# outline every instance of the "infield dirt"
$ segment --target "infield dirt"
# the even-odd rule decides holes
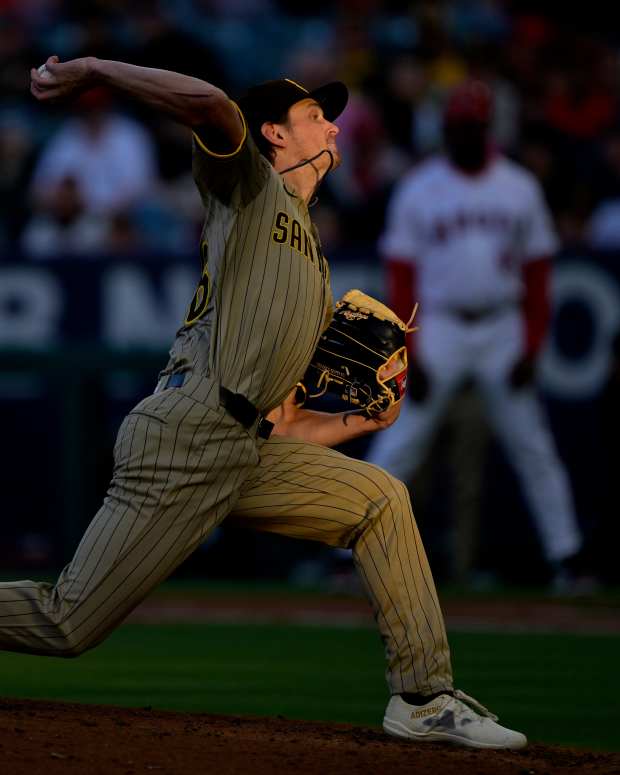
[[[305,774],[372,775],[425,772],[453,775],[606,775],[620,772],[620,754],[592,752],[535,744],[520,752],[463,750],[431,744],[414,744],[389,738],[377,729],[274,718],[231,717],[38,701],[0,699],[0,771],[5,775],[95,775],[153,773],[160,775],[242,774],[261,775]]]

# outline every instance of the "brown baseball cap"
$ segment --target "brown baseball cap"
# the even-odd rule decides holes
[[[343,112],[348,100],[348,89],[344,83],[337,81],[329,83],[310,91],[292,79],[280,79],[265,82],[252,87],[237,101],[246,119],[250,130],[255,137],[259,133],[263,123],[270,121],[279,122],[283,120],[291,106],[304,99],[313,99],[320,105],[326,118],[331,122]]]

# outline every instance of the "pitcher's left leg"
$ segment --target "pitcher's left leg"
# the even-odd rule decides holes
[[[320,541],[335,546],[352,548],[356,565],[366,586],[385,645],[388,664],[386,676],[392,695],[404,692],[431,694],[452,688],[452,672],[445,628],[432,576],[412,511],[407,488],[380,468],[345,456],[338,452],[315,444],[274,436],[261,447],[261,464],[243,486],[240,499],[229,517],[256,529]]]

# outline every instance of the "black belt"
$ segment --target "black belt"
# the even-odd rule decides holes
[[[501,306],[497,306],[477,308],[453,308],[449,309],[449,313],[465,323],[475,323],[497,315],[507,309],[507,307],[503,305]]]
[[[234,393],[221,385],[220,390],[220,403],[234,419],[247,429],[251,428],[258,418],[257,436],[268,439],[275,425],[264,418],[256,407],[242,394]],[[162,377],[158,382],[154,392],[158,393],[162,390],[181,387],[185,383],[186,373],[177,373]]]
[[[257,436],[268,439],[273,429],[274,424],[264,418],[256,407],[242,394],[234,393],[221,385],[220,390],[220,400],[221,404],[235,420],[236,420],[248,430],[259,418],[257,429]]]

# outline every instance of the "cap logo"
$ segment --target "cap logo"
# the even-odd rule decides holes
[[[284,80],[289,83],[302,90],[303,92],[309,94],[308,90],[292,79],[286,78]]]

